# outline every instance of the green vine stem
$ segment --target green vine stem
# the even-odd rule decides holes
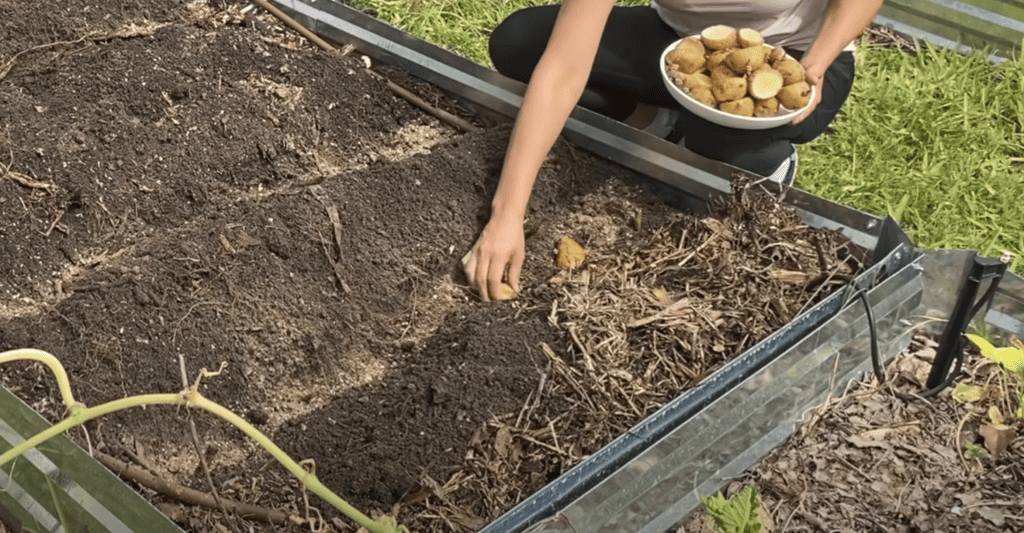
[[[73,414],[78,410],[85,408],[84,404],[74,400],[68,376],[62,365],[56,357],[44,351],[33,349],[18,349],[0,353],[0,363],[3,363],[16,360],[30,360],[39,362],[45,364],[53,373],[55,377],[64,402],[68,409]]]
[[[408,533],[407,528],[398,525],[394,518],[386,516],[377,521],[371,519],[350,505],[324,485],[311,473],[304,469],[260,431],[242,418],[226,408],[202,396],[198,391],[198,379],[195,386],[178,393],[171,393],[140,395],[116,400],[93,407],[88,407],[74,400],[67,374],[60,362],[51,354],[37,350],[24,349],[0,352],[0,363],[27,359],[44,363],[54,372],[65,403],[72,412],[67,418],[17,445],[0,455],[0,467],[30,449],[51,438],[92,419],[124,409],[149,405],[181,405],[203,409],[228,421],[257,442],[305,485],[308,489],[322,498],[371,533]],[[209,374],[204,368],[203,375]]]

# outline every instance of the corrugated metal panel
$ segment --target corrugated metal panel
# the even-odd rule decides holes
[[[965,2],[953,0],[887,0],[874,21],[922,40],[946,47],[965,51],[978,50],[987,50],[996,58],[1008,59],[1020,53],[1024,40],[1024,0],[970,0]]]

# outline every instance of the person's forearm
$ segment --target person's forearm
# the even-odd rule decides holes
[[[561,131],[569,115],[581,96],[585,82],[585,76],[573,75],[555,66],[542,65],[538,66],[526,94],[519,114],[514,125],[504,162],[502,173],[492,205],[492,216],[524,219],[530,194],[540,168]],[[574,83],[567,80],[575,77],[579,78]]]
[[[804,56],[802,62],[810,73],[823,74],[849,43],[858,37],[873,19],[883,4],[883,0],[832,0],[827,11],[826,16],[818,35],[810,48]]]
[[[563,0],[545,52],[534,70],[510,139],[499,184],[492,204],[492,217],[522,220],[525,216],[529,197],[538,172],[571,112],[582,95],[594,61],[604,27],[615,0]]]

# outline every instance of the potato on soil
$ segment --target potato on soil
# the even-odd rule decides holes
[[[742,28],[737,33],[738,42],[740,47],[745,48],[764,45],[764,40],[760,33],[755,30],[748,28]]]
[[[762,48],[760,45],[753,47],[735,49],[726,57],[725,62],[736,74],[745,74],[760,67],[764,64],[764,56]]]
[[[701,33],[701,41],[706,48],[712,50],[719,50],[731,48],[736,48],[738,45],[738,33],[735,28],[724,25],[715,25],[704,29]]]
[[[693,38],[684,40],[666,55],[666,61],[670,64],[676,65],[681,72],[688,74],[696,72],[702,68],[705,62],[705,51],[704,47],[698,39]]]
[[[810,87],[804,80],[796,83],[787,85],[782,88],[776,96],[782,105],[790,109],[798,109],[807,105],[810,100]]]
[[[725,49],[721,50],[711,51],[707,56],[704,68],[710,71],[724,62],[733,49]]]
[[[581,265],[584,261],[586,257],[586,252],[578,242],[566,236],[561,238],[557,255],[556,262],[558,266],[564,269],[572,268]]]
[[[738,76],[728,67],[721,65],[711,71],[712,91],[716,99],[720,102],[735,100],[742,98],[747,95],[747,82],[745,77]]]
[[[753,99],[749,97],[745,97],[737,100],[721,102],[719,105],[720,110],[729,113],[737,115],[750,117],[753,116],[755,105]]]
[[[516,294],[515,290],[508,284],[502,281],[500,288],[499,293],[496,297],[497,300],[505,300],[512,299]]]
[[[762,68],[751,73],[748,77],[748,92],[754,99],[766,99],[774,97],[784,86],[782,74],[775,70]]]
[[[772,117],[778,115],[780,104],[777,98],[774,97],[766,99],[754,99],[754,116],[759,117]]]
[[[786,58],[773,64],[773,67],[783,75],[784,85],[790,85],[805,80],[805,72],[803,67],[797,60],[790,58]]]

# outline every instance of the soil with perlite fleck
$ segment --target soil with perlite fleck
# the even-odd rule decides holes
[[[674,212],[630,172],[559,142],[542,168],[531,202],[523,294],[514,303],[482,304],[466,286],[457,263],[486,222],[508,135],[505,125],[466,135],[438,122],[387,90],[387,76],[451,111],[459,111],[437,91],[388,68],[368,69],[361,58],[319,52],[269,17],[228,1],[76,0],[50,5],[0,0],[0,287],[0,350],[28,347],[50,351],[68,367],[77,399],[91,406],[134,394],[181,391],[203,368],[222,371],[201,381],[203,394],[241,414],[298,459],[314,459],[317,476],[359,509],[388,512],[429,480],[444,482],[460,467],[486,423],[521,412],[551,364],[542,347],[561,354],[572,352],[571,337],[548,319],[554,248],[569,216],[624,199],[641,212],[605,213],[603,220],[635,225],[636,243],[651,236]],[[194,420],[204,456],[220,495],[287,512],[295,517],[310,517],[296,481],[232,428],[208,416],[165,408],[127,410],[88,424],[90,443],[99,451],[143,464],[167,479],[208,491],[188,422]],[[51,376],[39,365],[12,362],[0,371],[2,383],[52,421],[65,414]],[[267,529],[181,504],[139,489],[188,531]],[[561,474],[563,464],[555,461],[530,465],[532,490]],[[352,530],[320,501],[310,501],[325,514],[322,530]],[[583,243],[603,241],[603,229],[575,233]],[[422,520],[423,507],[407,506],[401,521]],[[544,408],[555,412],[570,405],[550,396]],[[479,516],[446,526],[473,530]],[[306,530],[308,523],[276,528]]]
[[[538,314],[510,303],[483,305],[466,286],[457,264],[485,223],[509,133],[506,126],[461,135],[390,92],[382,75],[368,70],[361,58],[318,52],[271,20],[232,3],[77,0],[56,5],[0,1],[0,173],[0,349],[31,347],[54,353],[68,369],[78,399],[90,406],[135,394],[182,390],[182,362],[190,384],[202,368],[224,371],[202,381],[202,393],[248,418],[296,458],[315,458],[318,476],[360,509],[387,509],[425,473],[441,480],[460,462],[473,431],[493,416],[517,410],[538,381],[541,341],[564,350],[568,337]],[[183,411],[152,408],[123,411],[88,425],[93,447],[124,459],[124,450],[143,458],[169,479],[206,489]],[[601,185],[634,178],[620,168],[560,143],[542,169],[531,205],[536,213],[523,284],[554,275],[548,227]],[[253,475],[268,487],[220,487],[223,497],[256,498],[261,506],[300,505],[294,482],[236,431],[210,417],[193,414],[215,482]],[[2,369],[3,384],[54,421],[64,414],[52,377],[39,365],[12,362]],[[383,68],[381,72],[436,101],[440,94]],[[177,510],[177,519],[201,530],[207,514]],[[651,220],[671,210],[650,198]]]

